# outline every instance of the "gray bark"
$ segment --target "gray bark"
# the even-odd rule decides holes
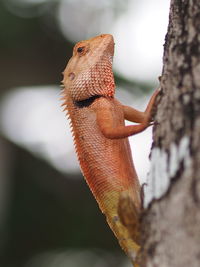
[[[158,123],[154,126],[153,137],[153,143],[151,155],[152,166],[150,175],[150,179],[153,186],[152,200],[148,206],[142,218],[142,238],[143,246],[140,257],[140,266],[177,267],[189,266],[196,267],[200,267],[200,0],[171,0],[169,24],[164,47],[163,68],[161,83],[162,90],[157,102],[157,111],[155,115],[155,121]],[[156,185],[160,180],[160,186]]]

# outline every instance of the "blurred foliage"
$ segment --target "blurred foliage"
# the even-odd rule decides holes
[[[27,152],[20,149],[12,145],[13,164],[11,173],[12,179],[12,188],[10,206],[5,226],[3,227],[5,239],[4,245],[1,251],[1,266],[22,266],[30,258],[39,253],[54,249],[85,248],[97,247],[110,250],[117,249],[117,242],[105,222],[104,216],[100,214],[96,204],[84,180],[75,176],[68,179],[53,169],[44,162],[42,162],[32,156]]]

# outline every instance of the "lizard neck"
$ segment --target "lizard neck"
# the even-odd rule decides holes
[[[97,99],[103,96],[99,95],[95,95],[87,99],[78,101],[74,101],[74,106],[78,108],[81,108],[88,107]]]

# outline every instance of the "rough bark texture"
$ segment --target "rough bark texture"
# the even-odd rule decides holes
[[[155,157],[152,158],[154,169],[160,169],[160,173],[154,170],[153,176],[159,175],[158,179],[169,179],[169,185],[159,199],[154,198],[143,216],[142,230],[143,234],[143,248],[141,253],[140,262],[140,266],[177,267],[189,266],[200,267],[200,0],[171,0],[169,24],[164,47],[163,70],[161,81],[162,92],[158,100],[158,108],[155,120],[159,123],[154,127],[154,141],[152,149],[152,155],[156,151],[165,156]],[[160,168],[161,165],[165,167]]]

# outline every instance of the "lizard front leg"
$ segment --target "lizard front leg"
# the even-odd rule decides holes
[[[155,91],[150,100],[145,111],[146,112],[141,112],[135,109],[128,106],[122,106],[123,111],[124,115],[124,118],[130,121],[139,123],[141,123],[137,125],[121,126],[114,127],[114,121],[111,111],[110,113],[110,108],[105,106],[97,111],[97,122],[102,133],[106,138],[113,139],[118,139],[128,137],[135,134],[139,133],[143,131],[149,126],[152,119],[151,118],[151,112],[157,96],[159,92],[159,89]]]
[[[151,97],[146,108],[144,112],[139,111],[129,106],[125,106],[124,104],[123,108],[124,114],[124,118],[129,121],[139,123],[143,123],[145,121],[151,122],[152,109],[154,105],[155,101],[156,98],[160,91],[160,88],[156,90],[155,91]]]

